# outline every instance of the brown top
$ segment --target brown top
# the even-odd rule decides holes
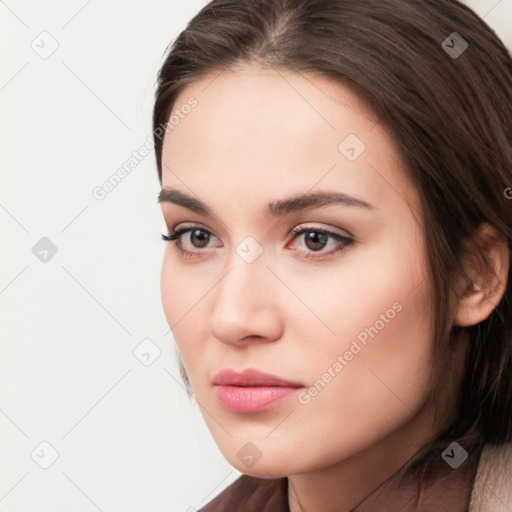
[[[482,442],[476,442],[472,445],[464,445],[461,440],[461,445],[451,445],[431,461],[422,463],[412,473],[404,470],[415,459],[415,455],[353,508],[349,512],[468,512],[473,487],[483,446]],[[288,481],[286,477],[274,479],[258,478],[243,474],[198,512],[289,512],[288,497]],[[460,446],[465,446],[468,451],[462,451]],[[468,457],[463,460],[466,452]]]

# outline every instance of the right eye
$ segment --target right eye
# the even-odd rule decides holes
[[[207,247],[212,238],[217,238],[210,231],[200,226],[194,225],[175,229],[167,235],[163,234],[161,235],[163,240],[167,242],[176,241],[175,247],[182,256],[191,257],[195,254],[202,253],[201,249]],[[186,238],[188,241],[188,248],[186,248],[182,236],[188,233],[190,233]],[[190,248],[194,249],[199,249],[199,250],[190,250]]]

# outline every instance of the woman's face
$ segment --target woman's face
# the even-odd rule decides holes
[[[349,88],[321,77],[246,65],[231,72],[214,73],[188,86],[177,99],[172,113],[176,115],[163,144],[163,188],[180,192],[162,197],[161,205],[168,231],[192,227],[176,241],[167,242],[161,276],[161,291],[164,311],[179,349],[197,401],[211,433],[226,459],[242,473],[265,477],[291,475],[326,467],[368,449],[394,442],[397,450],[428,434],[430,415],[427,384],[431,362],[430,314],[427,305],[427,276],[417,194],[402,174],[396,148],[386,131]],[[239,372],[250,368],[275,375],[300,387],[290,388],[221,387],[213,384],[216,373],[227,368]],[[288,202],[303,195],[302,202]],[[268,397],[281,397],[268,403]]]

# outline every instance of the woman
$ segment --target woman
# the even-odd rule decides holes
[[[402,1],[398,0],[212,0],[175,40],[159,73],[153,119],[155,148],[161,191],[159,197],[167,229],[161,286],[163,306],[181,356],[182,375],[224,457],[244,474],[201,510],[208,511],[499,511],[512,510],[512,308],[510,276],[512,233],[512,59],[496,35],[469,9],[455,0]]]

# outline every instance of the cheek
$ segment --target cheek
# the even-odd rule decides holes
[[[163,264],[162,265],[160,279],[160,288],[162,305],[169,326],[172,328],[179,318],[179,296],[184,293],[184,288],[180,285],[179,276],[176,272],[172,272],[169,258],[167,255],[168,247],[166,247]]]
[[[419,254],[406,247],[402,249],[389,246],[380,248],[368,257],[358,254],[357,261],[346,261],[346,268],[340,269],[338,279],[329,276],[316,281],[316,292],[308,297],[318,319],[311,315],[302,332],[303,350],[308,352],[308,365],[313,371],[308,372],[308,381],[312,384],[316,380],[329,381],[326,371],[336,375],[326,387],[340,390],[328,398],[363,413],[367,410],[386,408],[389,400],[411,402],[412,407],[423,399],[431,362],[431,317],[429,311],[424,267],[419,264]],[[300,369],[300,360],[293,363]],[[323,328],[318,318],[329,328]],[[313,350],[311,340],[316,340]]]
[[[410,297],[400,297],[400,301],[395,301],[396,310],[385,305],[376,309],[375,313],[355,336],[349,337],[341,344],[339,352],[344,359],[343,377],[345,390],[355,408],[377,411],[396,405],[406,413],[408,407],[413,408],[419,405],[423,400],[431,364],[431,342],[428,322],[415,300]]]
[[[193,335],[187,321],[188,319],[187,310],[190,314],[190,307],[186,307],[192,301],[192,295],[190,283],[188,284],[181,274],[175,270],[173,263],[166,253],[161,271],[160,286],[162,306],[168,325],[172,331],[172,334],[187,368],[187,348],[190,344],[185,343],[186,338],[190,339]]]
[[[426,317],[422,316],[417,297],[413,294],[409,296],[394,293],[370,303],[367,299],[359,304],[366,311],[355,319],[348,316],[345,322],[338,320],[338,332],[348,334],[337,338],[337,343],[331,343],[308,353],[306,365],[310,367],[307,394],[311,393],[308,402],[301,402],[295,420],[310,432],[315,432],[318,439],[332,439],[328,452],[323,448],[325,444],[309,443],[305,449],[304,458],[322,465],[333,463],[383,439],[404,427],[425,405],[428,395],[428,382],[431,360],[431,346]],[[402,307],[388,323],[377,323],[380,314],[385,312],[397,297]],[[363,332],[365,336],[356,337]]]
[[[299,338],[304,344],[304,348],[325,365],[325,354],[332,359],[349,351],[347,357],[353,361],[364,359],[374,353],[377,359],[387,352],[409,354],[415,346],[421,352],[429,342],[430,318],[427,309],[426,274],[420,254],[414,247],[402,242],[402,246],[389,242],[386,235],[381,243],[348,255],[342,259],[339,266],[314,271],[305,277],[287,276],[289,282],[293,282],[294,292],[306,302],[310,311],[302,307],[300,317],[293,309],[286,310],[287,317],[292,318],[300,325],[302,334]],[[414,342],[415,337],[424,340],[419,344]]]
[[[420,290],[408,295],[410,287],[399,290],[395,287],[390,292],[374,293],[372,297],[352,295],[346,303],[340,301],[337,314],[328,315],[325,310],[323,319],[336,334],[328,333],[318,336],[319,331],[310,324],[308,329],[303,330],[301,339],[308,354],[308,383],[312,384],[318,379],[340,389],[340,393],[331,398],[347,405],[350,401],[355,408],[374,407],[382,399],[388,400],[394,394],[401,398],[414,400],[421,395],[426,382],[431,362],[431,348],[430,317],[425,314],[426,298]],[[295,368],[304,368],[304,361],[295,360]]]
[[[429,392],[427,387],[432,360],[431,346],[430,317],[426,312],[427,298],[424,284],[414,289],[417,279],[400,278],[400,274],[391,274],[395,279],[381,279],[380,284],[372,294],[353,297],[351,303],[347,303],[346,323],[338,319],[337,327],[342,335],[337,346],[331,346],[330,361],[334,361],[338,355],[343,356],[344,363],[334,382],[321,399],[326,407],[334,407],[347,431],[352,431],[355,439],[359,439],[357,432],[363,426],[367,430],[365,435],[371,437],[395,430],[410,419],[424,404]],[[321,407],[320,400],[316,406]]]
[[[169,325],[174,332],[174,327],[186,323],[190,323],[189,318],[195,314],[197,307],[201,306],[201,299],[210,285],[201,273],[196,268],[188,269],[184,264],[180,263],[174,253],[175,249],[169,245],[166,248],[161,269],[160,282],[161,299],[163,308]]]
[[[181,355],[191,381],[194,373],[194,366],[204,359],[201,356],[203,349],[201,342],[202,338],[200,332],[204,332],[204,323],[207,313],[204,309],[207,303],[203,298],[208,289],[212,286],[199,276],[192,275],[184,272],[171,256],[166,253],[161,269],[160,286],[162,306],[168,325],[172,329],[172,334]]]

